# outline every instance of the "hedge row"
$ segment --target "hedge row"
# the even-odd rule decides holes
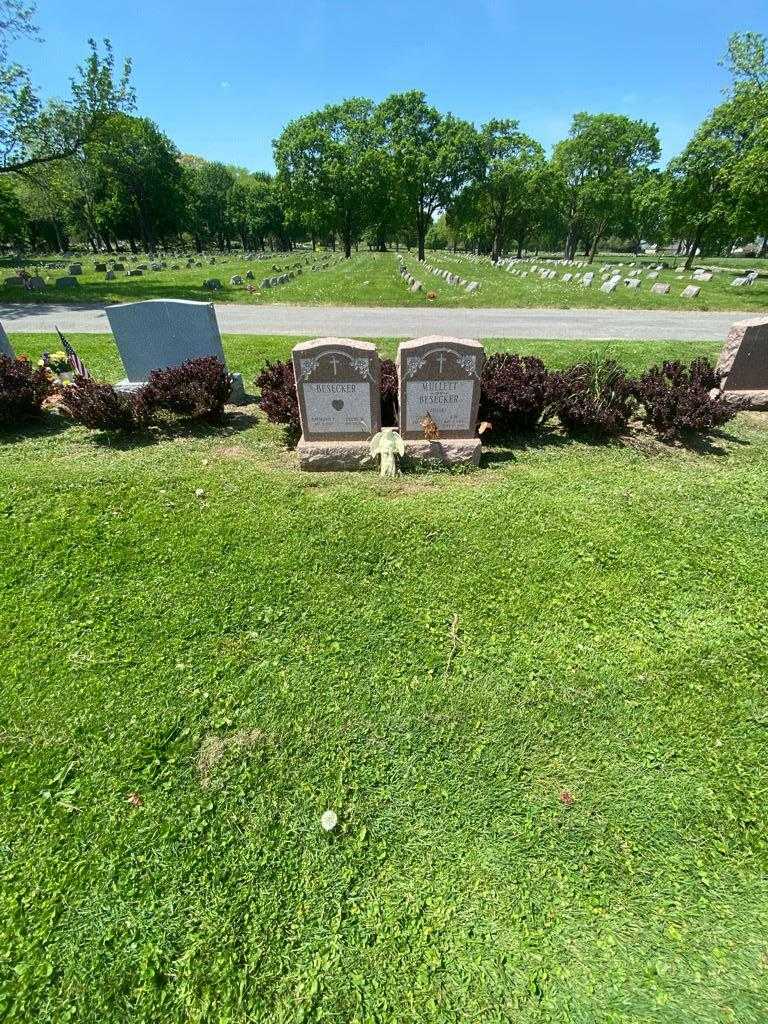
[[[689,364],[670,362],[655,366],[636,378],[630,377],[615,360],[595,357],[562,371],[549,371],[539,357],[501,353],[488,357],[482,375],[479,420],[491,426],[483,439],[498,443],[515,434],[533,431],[554,415],[568,432],[610,436],[624,432],[635,414],[667,440],[693,433],[706,433],[732,419],[738,410],[718,394],[719,377],[709,361],[700,357]],[[298,404],[292,362],[269,363],[255,382],[261,393],[259,405],[270,421],[286,425],[294,432],[300,429]],[[395,425],[397,421],[397,366],[390,359],[382,361],[382,424]]]
[[[485,438],[499,443],[512,435],[536,429],[554,415],[568,432],[610,436],[624,432],[632,416],[638,416],[666,440],[692,433],[706,433],[730,420],[738,410],[718,393],[719,376],[707,359],[696,359],[689,364],[666,362],[633,379],[614,359],[592,359],[558,372],[549,371],[538,357],[496,353],[487,360],[482,374],[479,419],[491,427]],[[134,431],[154,423],[162,414],[220,423],[232,380],[221,360],[203,357],[170,369],[153,371],[146,385],[131,395],[117,392],[111,385],[80,377],[60,390],[60,409],[69,418],[92,429]],[[38,414],[55,389],[51,374],[22,359],[0,358],[0,424],[13,425]],[[259,405],[269,420],[299,431],[299,412],[292,362],[269,363],[255,381],[260,391]],[[395,362],[382,361],[382,424],[396,426],[398,381]]]
[[[156,422],[162,416],[180,417],[214,423],[221,422],[231,387],[231,377],[222,361],[212,357],[191,360],[180,366],[151,372],[146,385],[131,394],[119,393],[109,384],[78,376],[69,384],[58,386],[52,374],[46,369],[33,367],[28,360],[0,357],[0,424],[14,425],[39,415],[46,400],[58,391],[58,406],[63,415],[91,429],[114,430],[129,432],[144,428]]]

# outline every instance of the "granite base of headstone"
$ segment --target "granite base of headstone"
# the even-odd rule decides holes
[[[743,408],[757,410],[768,410],[768,319],[756,318],[733,323],[717,363],[717,370],[723,377],[720,387],[723,397]]]
[[[437,336],[429,336],[401,343],[397,355],[399,382],[400,431],[405,443],[406,456],[419,461],[437,461],[447,465],[479,463],[483,446],[477,434],[477,420],[480,392],[480,380],[485,359],[484,347],[476,340]],[[436,429],[437,437],[428,437],[430,428]]]
[[[296,449],[300,468],[305,471],[356,470],[374,468],[370,453],[370,438],[381,429],[380,366],[375,344],[344,338],[320,338],[297,345],[292,352],[299,407],[302,435]]]

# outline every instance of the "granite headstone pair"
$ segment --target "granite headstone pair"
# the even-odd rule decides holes
[[[369,441],[381,428],[381,397],[380,364],[375,344],[344,338],[323,338],[298,344],[292,351],[302,430],[302,437],[297,448],[301,469],[358,469],[370,464]],[[420,459],[432,459],[445,463],[478,463],[482,447],[476,431],[481,375],[486,355],[481,344],[474,340],[433,336],[400,343],[397,356],[399,383],[399,423],[407,455]]]

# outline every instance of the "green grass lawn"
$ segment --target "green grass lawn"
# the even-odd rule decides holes
[[[768,278],[762,278],[748,288],[733,289],[730,284],[735,272],[718,273],[711,282],[702,284],[698,299],[682,299],[680,293],[690,281],[690,273],[679,281],[674,270],[663,271],[657,280],[672,285],[669,296],[651,295],[651,281],[645,281],[636,292],[621,285],[611,296],[601,292],[599,273],[590,288],[559,280],[568,267],[558,267],[558,279],[544,282],[536,275],[521,279],[491,265],[487,260],[475,263],[446,252],[428,253],[429,261],[480,282],[480,290],[469,296],[463,288],[450,286],[419,265],[413,253],[406,254],[407,266],[425,285],[426,291],[412,294],[397,273],[396,253],[356,253],[350,261],[333,262],[327,269],[312,270],[306,265],[301,275],[284,285],[259,290],[262,278],[272,276],[311,255],[303,251],[266,261],[248,262],[241,258],[223,260],[200,268],[147,272],[141,277],[120,276],[111,283],[93,271],[93,260],[84,261],[84,273],[75,289],[55,289],[54,280],[67,271],[46,269],[47,262],[27,269],[49,280],[49,289],[31,293],[22,288],[0,286],[0,302],[60,302],[65,303],[134,301],[156,297],[177,298],[260,304],[273,303],[390,306],[496,307],[615,308],[764,311],[768,309]],[[235,286],[229,284],[232,275],[244,275],[251,268],[256,280]],[[223,283],[221,291],[212,292],[202,289],[203,280],[215,277]],[[4,271],[0,268],[0,283],[14,272],[8,260]],[[317,260],[339,260],[339,254],[318,254]],[[593,269],[597,272],[604,262],[598,257]],[[252,293],[246,290],[250,282],[257,287]],[[435,292],[435,299],[427,299],[427,292]]]
[[[745,414],[695,450],[642,443],[577,444],[555,432],[487,454],[486,466],[470,473],[424,473],[382,481],[374,474],[300,474],[279,430],[246,406],[220,428],[121,442],[55,421],[0,435],[2,718],[0,732],[0,1019],[18,1022],[441,1022],[568,1024],[763,1024],[768,1014],[767,781],[768,417]],[[250,377],[267,358],[287,355],[291,339],[226,337],[229,363]],[[609,347],[632,370],[665,356],[714,354],[716,345],[616,343]],[[121,370],[110,338],[82,335],[72,340],[95,371],[115,379]],[[504,344],[561,366],[602,345],[539,342]],[[341,830],[330,839],[318,827],[325,808],[339,811]],[[54,346],[51,338],[24,336],[30,355]]]

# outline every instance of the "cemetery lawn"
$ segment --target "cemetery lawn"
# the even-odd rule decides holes
[[[420,473],[382,482],[375,474],[301,475],[283,449],[281,431],[246,406],[222,427],[126,443],[56,421],[0,435],[2,706],[0,748],[0,1019],[18,1022],[468,1022],[759,1024],[768,1015],[768,710],[768,416],[746,414],[695,450],[642,443],[577,444],[555,433],[492,452],[479,471]],[[505,342],[559,366],[606,346],[633,370],[664,357],[716,354],[715,344]],[[265,359],[288,356],[291,338],[224,338],[230,365],[250,379]],[[110,338],[82,335],[71,340],[93,370],[116,379],[120,364]],[[32,355],[55,346],[50,336],[12,338]],[[318,824],[327,807],[340,813],[340,830],[328,838]]]
[[[68,271],[48,269],[49,259],[28,265],[27,270],[48,280],[48,288],[33,292],[1,283],[14,273],[12,261],[4,260],[0,266],[0,303],[109,303],[161,298],[209,300],[219,303],[373,306],[436,306],[454,308],[632,308],[658,310],[734,310],[757,314],[768,310],[768,276],[762,276],[750,287],[732,288],[731,282],[738,271],[717,272],[711,282],[700,283],[701,291],[697,299],[682,299],[681,292],[692,281],[690,272],[678,279],[679,270],[662,270],[656,283],[668,283],[672,289],[668,295],[651,294],[652,280],[643,277],[641,288],[634,290],[621,285],[611,294],[600,292],[600,267],[609,260],[622,262],[616,257],[598,258],[592,268],[596,277],[588,289],[576,282],[562,283],[563,272],[585,269],[545,264],[558,272],[556,280],[543,281],[534,273],[523,279],[491,264],[488,260],[475,263],[446,252],[428,252],[427,262],[480,283],[479,291],[468,295],[463,287],[451,286],[419,264],[413,253],[405,253],[407,268],[424,284],[424,290],[413,294],[398,274],[396,253],[357,253],[348,261],[341,260],[338,253],[318,254],[316,259],[329,258],[333,261],[328,268],[313,271],[303,262],[312,255],[301,250],[264,261],[218,258],[216,264],[191,269],[146,271],[142,277],[129,277],[120,273],[114,281],[105,281],[105,274],[93,272],[93,259],[83,260],[84,272],[74,289],[57,289],[54,281]],[[286,284],[263,289],[258,287],[263,279],[286,271],[301,262],[303,272]],[[256,280],[232,286],[229,279],[250,269]],[[223,285],[220,291],[203,290],[203,280],[217,277]],[[627,255],[616,272],[628,277]],[[247,285],[253,284],[256,291],[248,292]],[[639,262],[647,273],[647,262]]]

